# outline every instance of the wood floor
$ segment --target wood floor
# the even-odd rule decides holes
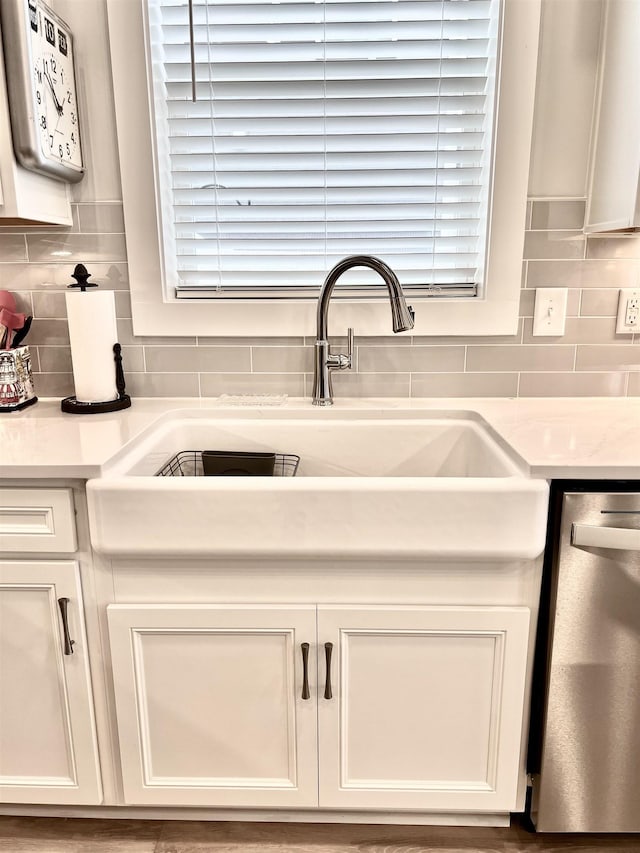
[[[103,820],[0,817],[0,852],[5,853],[210,853],[345,853],[557,853],[575,853],[603,851],[610,853],[640,853],[640,835],[535,835],[517,824],[508,829],[486,828],[360,826],[335,825]]]

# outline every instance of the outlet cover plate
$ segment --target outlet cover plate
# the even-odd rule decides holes
[[[620,289],[616,328],[616,334],[632,334],[640,331],[640,289]]]

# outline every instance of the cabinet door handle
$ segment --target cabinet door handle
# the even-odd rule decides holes
[[[64,655],[73,655],[73,646],[75,641],[71,639],[69,631],[68,614],[67,609],[68,611],[69,598],[63,597],[58,599],[58,602],[61,614],[64,640]]]
[[[310,696],[308,677],[308,669],[309,643],[301,643],[302,658],[303,662],[303,682],[301,698],[304,700],[308,700]]]
[[[333,647],[332,643],[328,642],[324,644],[325,650],[326,674],[325,682],[324,697],[326,699],[332,699],[331,676],[331,663]]]

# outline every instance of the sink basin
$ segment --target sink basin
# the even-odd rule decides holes
[[[376,417],[363,412],[343,413],[312,410],[309,414],[260,411],[249,414],[178,413],[161,420],[113,459],[101,479],[88,481],[88,495],[92,541],[95,549],[107,554],[293,557],[346,557],[472,559],[525,559],[536,557],[543,549],[548,491],[546,482],[527,479],[517,459],[479,419],[471,415],[452,417],[405,413]],[[178,451],[179,450],[273,451],[301,456],[297,476],[265,478],[154,477],[155,473]]]
[[[112,463],[110,473],[128,476],[152,476],[176,453],[183,450],[209,450],[293,453],[300,457],[297,477],[507,477],[521,474],[520,468],[479,423],[467,419],[435,418],[334,419],[273,418],[240,418],[226,421],[208,417],[198,418],[181,416],[160,424]]]

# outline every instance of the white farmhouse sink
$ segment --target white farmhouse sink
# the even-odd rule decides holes
[[[255,412],[251,414],[188,412],[169,415],[125,448],[111,464],[103,478],[89,481],[88,494],[92,542],[96,550],[109,554],[292,558],[320,558],[531,559],[541,554],[544,543],[548,489],[545,481],[527,479],[516,459],[474,415],[448,417],[418,413],[387,413],[378,417],[366,412],[339,412],[315,409],[303,413]],[[157,477],[153,476],[175,453],[184,450],[270,451],[301,456],[297,477]]]

